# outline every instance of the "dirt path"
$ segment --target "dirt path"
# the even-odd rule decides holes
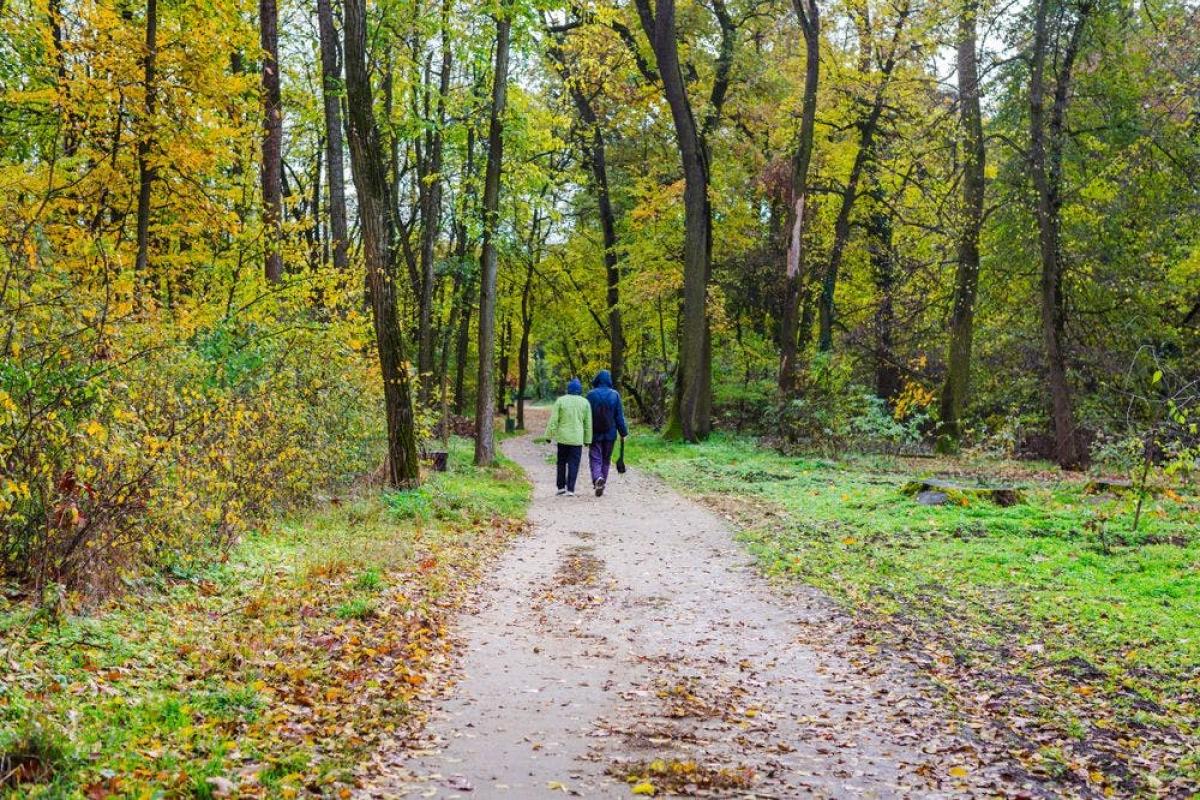
[[[629,797],[628,773],[645,774],[660,796],[679,792],[745,797],[907,797],[963,796],[997,786],[1000,778],[979,766],[970,744],[944,734],[943,723],[929,718],[929,702],[894,671],[867,670],[830,643],[838,625],[838,614],[819,593],[782,593],[767,587],[720,518],[635,469],[613,479],[605,496],[555,497],[550,449],[525,437],[506,442],[505,452],[525,468],[534,484],[530,534],[503,556],[482,592],[477,612],[464,618],[459,631],[464,646],[459,681],[426,726],[426,739],[407,752],[387,755],[367,796],[487,797]]]

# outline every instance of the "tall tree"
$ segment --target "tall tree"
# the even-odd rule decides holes
[[[557,70],[571,98],[583,130],[583,150],[590,169],[601,229],[606,286],[606,302],[608,309],[609,366],[615,385],[619,386],[624,372],[625,342],[620,305],[620,268],[617,250],[616,217],[610,195],[606,143],[604,133],[592,102],[571,70],[564,47],[563,32],[551,29],[552,42],[549,52]]]
[[[671,111],[684,178],[684,206],[685,220],[683,314],[675,389],[666,434],[691,442],[705,438],[711,430],[711,335],[707,307],[707,295],[711,272],[711,208],[708,196],[709,170],[707,153],[688,98],[686,82],[680,64],[676,37],[674,0],[657,0],[652,12],[648,0],[637,0],[643,28],[653,47],[665,96]]]
[[[816,0],[793,0],[794,9],[800,23],[805,42],[805,75],[800,125],[795,152],[792,159],[788,237],[785,261],[786,288],[780,328],[780,362],[778,378],[779,387],[784,396],[792,393],[796,386],[800,305],[805,277],[804,273],[803,240],[805,221],[805,208],[808,196],[808,177],[814,138],[820,58],[820,17]]]
[[[388,476],[390,484],[399,488],[412,488],[420,482],[410,381],[405,354],[405,343],[397,312],[396,285],[391,247],[394,225],[389,199],[387,170],[382,142],[376,122],[366,58],[367,30],[365,0],[345,0],[343,22],[349,141],[353,176],[357,195],[369,294],[384,389],[388,440]]]
[[[143,125],[137,143],[137,157],[139,180],[136,226],[136,241],[135,274],[140,285],[148,281],[150,208],[152,189],[156,174],[155,166],[150,163],[151,144],[153,140],[157,99],[157,88],[156,71],[158,51],[157,38],[158,17],[157,10],[157,0],[147,0],[143,62]]]
[[[1051,0],[1036,0],[1029,85],[1030,125],[1029,165],[1033,186],[1037,196],[1036,213],[1039,234],[1040,276],[1040,301],[1051,418],[1054,432],[1056,461],[1064,468],[1075,468],[1081,463],[1081,455],[1076,435],[1072,393],[1066,369],[1065,334],[1066,312],[1063,285],[1065,267],[1060,240],[1063,193],[1063,150],[1067,134],[1066,116],[1071,96],[1073,71],[1088,18],[1094,7],[1086,0],[1075,9],[1055,8],[1055,16],[1067,29],[1054,36],[1050,29]],[[1048,118],[1046,109],[1047,67],[1052,37],[1055,41],[1065,38],[1064,50],[1054,58],[1053,93]]]
[[[433,384],[434,350],[433,314],[435,274],[435,247],[440,231],[443,180],[445,108],[450,88],[452,61],[452,46],[450,32],[450,0],[443,0],[440,20],[441,60],[434,116],[427,126],[422,157],[418,159],[418,187],[421,223],[420,267],[421,271],[420,294],[418,301],[418,371],[421,376],[421,402],[428,402]]]
[[[317,0],[318,26],[321,58],[323,103],[325,127],[325,154],[329,199],[329,237],[331,244],[333,265],[339,270],[346,270],[349,265],[349,247],[344,175],[344,152],[341,107],[341,65],[331,0]]]
[[[260,42],[264,57],[261,73],[263,113],[263,129],[261,174],[265,251],[265,275],[268,281],[276,282],[282,279],[283,263],[281,250],[283,207],[282,176],[282,148],[283,126],[278,41],[278,10],[276,0],[259,0]]]
[[[834,240],[823,278],[818,305],[818,348],[824,352],[832,350],[836,290],[841,266],[852,231],[852,211],[861,192],[860,183],[867,167],[873,158],[877,135],[882,116],[887,107],[888,92],[898,63],[904,52],[902,37],[905,25],[912,9],[911,0],[903,0],[897,10],[897,18],[887,53],[878,64],[878,83],[871,99],[866,105],[866,113],[857,121],[858,147],[849,175],[841,193],[841,200],[834,228]],[[862,2],[854,11],[859,40],[859,71],[864,74],[870,71],[875,52],[868,6]]]
[[[957,260],[946,377],[940,397],[940,426],[938,448],[952,451],[961,439],[961,421],[969,390],[974,314],[980,264],[979,240],[983,219],[985,192],[985,153],[980,97],[977,45],[977,19],[979,8],[978,0],[965,0],[959,14],[957,40],[957,71],[960,135],[962,143],[961,224],[957,246]]]
[[[503,124],[506,105],[511,27],[510,9],[507,3],[502,6],[496,20],[495,59],[488,138],[488,154],[485,172],[483,203],[483,225],[480,272],[480,290],[475,435],[475,465],[494,464],[495,457],[493,396],[494,392],[494,375],[497,257],[496,237],[498,232],[500,191],[503,151]]]

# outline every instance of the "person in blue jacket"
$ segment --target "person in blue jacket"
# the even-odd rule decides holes
[[[620,394],[614,389],[611,374],[608,370],[600,370],[592,383],[593,387],[586,397],[592,408],[592,440],[589,450],[589,464],[596,497],[602,496],[606,485],[612,454],[617,436],[626,437],[628,432]]]

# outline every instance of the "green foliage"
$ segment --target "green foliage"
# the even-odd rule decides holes
[[[341,619],[365,619],[369,617],[375,612],[371,602],[363,598],[354,598],[339,605],[335,610],[335,615]]]
[[[356,588],[369,591],[376,591],[384,586],[382,576],[378,569],[374,568],[370,568],[359,574],[355,581]]]

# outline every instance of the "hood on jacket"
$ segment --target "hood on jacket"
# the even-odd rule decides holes
[[[582,382],[577,378],[572,378],[567,385],[567,393],[573,395],[582,395]]]
[[[602,369],[596,375],[592,383],[592,387],[603,387],[612,388],[613,384],[610,371],[606,369]]]

